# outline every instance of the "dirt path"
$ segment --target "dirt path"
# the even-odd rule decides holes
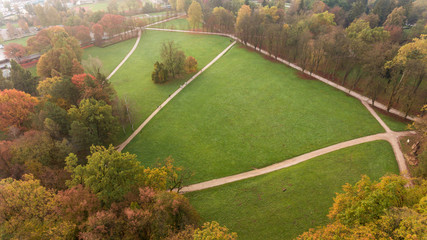
[[[117,151],[121,152],[130,142],[152,119],[162,108],[180,92],[190,83],[208,68],[212,65],[219,59],[230,49],[235,45],[236,41],[232,43],[203,68],[192,77],[183,84],[160,105],[136,130],[121,144],[117,147]]]
[[[310,75],[318,80],[323,82],[356,98],[363,102],[371,102],[373,101],[369,98],[342,86],[331,81],[325,78],[313,73],[303,69],[295,64],[287,61],[272,54],[271,54],[264,50],[257,49],[257,48],[250,44],[245,45],[252,48],[258,51],[265,55],[269,56],[299,71],[302,71],[306,74]],[[233,35],[229,34],[217,33],[197,31],[181,30],[164,29],[154,28],[147,28],[147,30],[163,31],[176,32],[197,34],[212,35],[216,35],[225,36],[233,39],[236,41],[242,42],[241,40]],[[396,109],[392,108],[390,112],[396,115],[404,118],[406,114]],[[383,110],[387,110],[387,106],[378,102],[375,102],[374,105],[376,107]],[[416,121],[417,117],[407,116],[405,117],[412,121]]]
[[[411,132],[401,132],[397,133],[381,133],[364,137],[359,138],[340,143],[304,154],[281,162],[262,168],[238,174],[208,181],[187,186],[181,189],[181,193],[196,191],[214,187],[233,182],[258,176],[292,166],[319,156],[339,150],[345,148],[353,146],[364,143],[380,140],[385,140],[389,142],[393,141],[397,137],[411,134]]]

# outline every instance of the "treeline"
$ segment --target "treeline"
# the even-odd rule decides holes
[[[427,58],[427,1],[388,0],[366,1],[367,0],[321,1],[296,0],[288,10],[283,1],[264,1],[261,5],[250,2],[221,0],[215,1],[200,2],[201,12],[192,13],[188,10],[188,19],[191,26],[203,25],[205,31],[233,33],[246,44],[252,44],[255,48],[265,50],[275,56],[297,64],[305,70],[316,73],[371,98],[372,102],[379,101],[385,104],[388,110],[395,107],[407,114],[417,114],[427,100],[427,86],[426,80]],[[201,19],[196,25],[193,19]]]

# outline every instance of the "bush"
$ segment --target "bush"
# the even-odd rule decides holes
[[[167,81],[168,79],[168,72],[165,68],[163,63],[156,62],[154,65],[154,69],[152,75],[152,81],[155,83],[163,83]]]
[[[186,73],[193,73],[197,71],[198,64],[196,59],[194,57],[190,56],[189,55],[185,61],[184,70],[185,68]]]

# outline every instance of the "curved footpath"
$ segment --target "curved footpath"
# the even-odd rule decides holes
[[[319,156],[345,148],[369,142],[380,140],[388,141],[391,145],[397,161],[400,173],[404,176],[408,178],[410,177],[404,156],[400,148],[399,139],[400,137],[409,135],[415,133],[410,131],[400,132],[395,132],[390,129],[377,114],[367,103],[362,101],[362,103],[385,130],[386,132],[359,138],[343,142],[311,152],[259,169],[254,170],[230,176],[212,180],[183,187],[180,191],[182,193],[196,191],[214,187],[237,181],[246,179],[258,176],[292,166]]]

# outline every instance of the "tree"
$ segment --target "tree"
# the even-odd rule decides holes
[[[393,70],[394,76],[392,83],[392,87],[391,92],[389,98],[387,110],[390,110],[393,104],[398,93],[406,83],[413,86],[408,94],[411,96],[410,104],[408,107],[407,113],[408,113],[419,88],[426,75],[427,63],[427,35],[421,35],[421,37],[413,39],[413,42],[408,43],[402,46],[399,50],[397,55],[390,61],[385,64],[385,69]],[[410,80],[414,80],[411,84]]]
[[[242,39],[243,43],[247,43],[249,39],[249,30],[251,26],[250,21],[251,14],[251,10],[249,6],[247,5],[242,5],[242,6],[239,10],[236,20],[236,33],[238,37]]]
[[[307,232],[299,236],[297,239],[404,239],[409,237],[413,239],[421,239],[427,236],[426,212],[427,208],[426,201],[427,185],[425,180],[416,180],[413,186],[409,187],[404,187],[409,181],[401,176],[386,176],[382,177],[380,182],[371,181],[368,177],[363,176],[362,179],[353,186],[349,184],[343,186],[344,193],[337,194],[328,216],[334,221],[330,225],[316,229],[311,229]]]
[[[84,224],[88,218],[90,216],[96,213],[101,207],[100,202],[96,196],[89,189],[84,187],[81,185],[77,185],[67,190],[59,191],[55,197],[55,201],[54,212],[64,220],[72,222],[78,226],[80,226]]]
[[[23,31],[27,33],[29,32],[29,30],[28,23],[23,19],[19,19],[18,22],[19,25],[22,30]]]
[[[16,43],[10,43],[4,46],[4,52],[7,58],[10,58],[15,59],[18,61],[23,57],[25,56],[27,52],[25,47],[20,44]]]
[[[92,30],[94,34],[95,41],[95,45],[97,46],[101,46],[103,40],[104,30],[103,26],[101,24],[97,23],[92,26]]]
[[[176,0],[176,10],[180,12],[186,11],[185,10],[185,0]]]
[[[93,145],[102,145],[106,146],[112,143],[117,132],[119,124],[116,118],[112,114],[112,107],[103,101],[98,101],[92,98],[90,99],[83,99],[80,103],[78,107],[73,106],[67,111],[71,122],[70,134],[73,144],[77,150],[84,150]]]
[[[67,170],[72,174],[72,178],[68,183],[69,186],[75,186],[79,184],[82,184],[90,189],[101,200],[103,204],[109,206],[111,203],[123,200],[125,195],[142,183],[143,173],[143,168],[140,163],[136,158],[136,155],[127,153],[121,153],[117,151],[111,145],[107,148],[100,146],[92,146],[90,150],[90,154],[87,158],[87,164],[83,166],[81,165],[77,165],[77,155],[71,154],[66,158],[67,166]]]
[[[78,61],[81,61],[82,54],[82,50],[79,43],[77,39],[73,37],[68,35],[64,28],[60,27],[50,27],[39,32],[36,36],[29,39],[28,43],[32,45],[31,49],[44,48],[47,52],[41,56],[37,65],[37,74],[42,77],[53,77],[52,72],[53,70],[66,76],[71,76],[72,74],[73,63],[72,62],[74,58]],[[36,39],[40,38],[44,41],[48,41],[50,44],[39,46],[33,42],[38,40]]]
[[[190,56],[189,55],[185,61],[184,70],[185,68],[186,73],[192,73],[197,72],[197,64],[198,64],[196,59],[194,57]]]
[[[200,229],[196,229],[194,232],[193,239],[196,240],[212,239],[225,240],[237,240],[237,233],[233,232],[229,232],[229,229],[225,227],[220,226],[218,222],[213,221],[211,222],[206,222]]]
[[[30,119],[31,115],[34,111],[35,106],[38,104],[38,100],[30,95],[18,90],[12,89],[7,89],[0,92],[0,131],[6,131],[11,127],[15,127],[19,129],[25,129],[24,123]]]
[[[9,21],[6,25],[7,29],[7,31],[9,38],[15,38],[16,33],[16,29]]]
[[[23,68],[16,62],[12,59],[11,64],[10,79],[12,80],[14,88],[18,90],[26,92],[33,95],[36,95],[36,88],[38,83],[38,79],[37,77],[33,77],[30,71]]]
[[[71,234],[73,229],[70,225],[65,222],[59,222],[53,213],[52,208],[54,204],[54,193],[40,185],[39,181],[34,179],[31,175],[24,175],[23,180],[15,180],[10,178],[4,179],[0,181],[0,228],[2,229],[0,236],[3,239],[9,238],[20,239],[54,239],[65,238]]]
[[[168,41],[170,42],[163,43],[161,49],[161,58],[165,68],[172,77],[174,78],[178,75],[182,73],[184,69],[185,59],[185,55],[183,51],[179,50],[179,48],[175,43],[174,41]]]
[[[197,28],[202,24],[203,24],[203,17],[201,5],[198,2],[194,1],[193,1],[188,10],[188,16],[187,20],[188,20],[190,26],[193,30]]]
[[[168,79],[168,72],[165,68],[163,63],[156,62],[154,65],[154,69],[152,73],[152,81],[155,83],[163,83],[167,81]]]
[[[107,34],[110,38],[111,37],[116,34],[123,32],[124,28],[125,17],[120,15],[109,14],[105,14],[102,18],[98,23],[99,24],[103,27],[103,29]]]

